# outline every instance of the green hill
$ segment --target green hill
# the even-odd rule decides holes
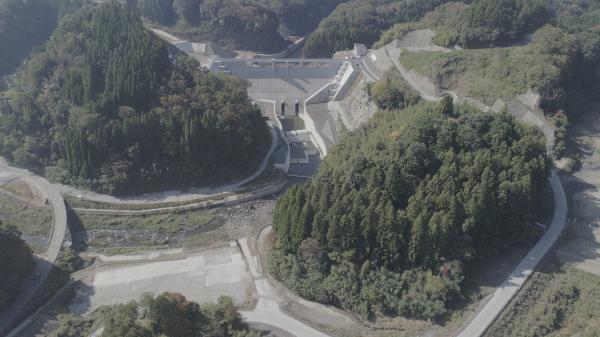
[[[535,130],[518,123],[509,115],[480,113],[465,107],[453,109],[451,101],[444,101],[440,104],[422,103],[399,110],[379,111],[369,122],[340,141],[327,157],[316,175],[310,182],[290,188],[278,201],[273,214],[273,227],[276,233],[278,249],[271,258],[271,273],[301,295],[310,299],[337,305],[367,317],[374,313],[380,313],[432,319],[442,318],[461,297],[462,268],[475,258],[501,253],[514,244],[527,243],[531,238],[533,220],[546,184],[547,160],[544,138]]]
[[[203,41],[210,40],[232,49],[252,50],[262,52],[278,52],[285,48],[289,42],[284,39],[282,35],[302,35],[310,32],[318,25],[322,18],[327,16],[338,4],[347,0],[255,0],[251,1],[235,0],[135,0],[127,2],[133,7],[138,9],[142,16],[146,18],[152,24],[158,24],[163,28],[179,36],[195,41]]]
[[[165,188],[216,183],[247,175],[255,169],[268,147],[270,135],[258,108],[249,103],[246,82],[230,77],[202,72],[194,61],[186,57],[170,60],[165,45],[145,30],[139,17],[115,3],[85,8],[64,18],[43,50],[33,54],[26,66],[17,74],[15,85],[3,94],[0,100],[0,153],[19,165],[40,170],[46,169],[49,176],[62,182],[87,186],[102,192],[122,194],[149,191]]]

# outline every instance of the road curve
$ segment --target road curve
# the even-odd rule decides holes
[[[491,299],[477,314],[473,319],[457,336],[460,337],[477,337],[482,336],[512,299],[516,294],[548,251],[552,248],[557,240],[561,235],[566,225],[567,205],[566,196],[562,185],[560,179],[553,169],[550,180],[553,192],[555,209],[553,217],[550,227],[542,237],[523,259],[504,282],[496,291]]]
[[[198,199],[204,199],[226,193],[236,193],[245,185],[254,180],[262,174],[268,166],[271,160],[271,157],[278,145],[278,134],[276,130],[276,126],[269,121],[267,124],[270,130],[271,140],[270,146],[260,164],[251,175],[243,179],[230,184],[212,188],[189,188],[190,192],[174,191],[165,191],[138,195],[120,198],[118,197],[81,190],[75,187],[59,184],[51,185],[62,194],[78,197],[84,196],[85,200],[104,203],[119,204],[139,205],[188,202],[191,204],[196,203]],[[159,207],[154,210],[164,208],[160,211],[168,211],[168,207]],[[134,214],[144,214],[144,212],[138,212]],[[118,214],[118,209],[113,211]]]
[[[553,168],[550,179],[550,183],[553,191],[554,201],[554,213],[553,218],[548,230],[511,273],[503,283],[496,291],[493,296],[468,324],[454,336],[461,337],[479,337],[483,335],[517,293],[549,250],[553,247],[555,243],[561,235],[566,226],[567,206],[566,196],[561,182],[555,170]],[[403,77],[414,89],[418,91],[422,99],[429,101],[439,101],[441,97],[430,95],[409,80],[406,69],[399,63],[397,59],[391,56],[388,49],[384,47],[385,52]],[[452,91],[443,93],[452,95],[455,99],[460,97]],[[546,132],[543,132],[546,137],[548,143],[552,141]]]
[[[275,327],[283,330],[297,337],[332,337],[311,327],[306,324],[291,317],[283,312],[280,308],[280,304],[283,300],[281,296],[268,278],[262,273],[258,271],[257,256],[254,256],[251,252],[246,238],[237,240],[243,254],[246,258],[248,263],[248,267],[255,286],[258,299],[258,303],[253,311],[243,311],[241,313],[245,320],[249,322],[260,323]]]
[[[48,200],[53,212],[53,219],[51,233],[47,251],[41,258],[29,278],[26,280],[21,292],[18,296],[7,309],[0,313],[0,335],[3,335],[14,324],[17,317],[18,316],[46,279],[59,254],[65,235],[67,227],[67,214],[64,202],[62,196],[52,187],[48,181],[41,177],[35,175],[26,170],[9,167],[4,160],[0,159],[0,172],[6,172],[20,178],[34,186]]]

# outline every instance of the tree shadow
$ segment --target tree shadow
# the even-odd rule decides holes
[[[70,313],[78,315],[83,315],[90,311],[91,307],[91,298],[95,293],[95,289],[91,286],[81,281],[74,281],[72,284],[72,293],[69,299],[64,304],[68,309]]]
[[[69,231],[71,235],[72,247],[75,251],[80,252],[87,250],[88,246],[88,238],[87,231],[84,226],[80,218],[67,201],[65,201],[65,205],[67,210],[67,223]]]

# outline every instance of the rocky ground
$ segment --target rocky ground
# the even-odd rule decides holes
[[[262,227],[271,224],[272,211],[276,200],[272,197],[268,197],[233,206],[216,208],[197,215],[193,213],[175,213],[164,215],[135,218],[122,216],[80,217],[81,226],[74,231],[73,240],[75,245],[93,252],[111,253],[121,253],[156,248],[169,248],[182,247],[189,249],[210,246],[234,239],[245,237]],[[131,222],[138,221],[148,223],[143,226],[130,226]],[[93,223],[101,220],[101,224]]]

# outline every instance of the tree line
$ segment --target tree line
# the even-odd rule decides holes
[[[270,261],[271,273],[299,294],[310,299],[333,304],[368,317],[380,313],[438,320],[448,313],[448,307],[460,300],[463,268],[476,258],[501,253],[513,244],[528,243],[532,236],[535,209],[541,203],[548,167],[544,137],[537,131],[518,123],[510,115],[481,113],[466,107],[454,107],[449,97],[438,104],[420,103],[397,109],[382,110],[361,128],[348,134],[330,153],[317,173],[310,182],[292,187],[278,200],[273,215],[273,226],[277,239],[277,248]]]
[[[17,74],[14,86],[2,94],[0,101],[0,153],[19,165],[43,171],[54,180],[70,184],[84,185],[99,191],[114,194],[132,193],[193,184],[217,183],[247,175],[257,167],[268,147],[270,135],[259,108],[251,104],[247,95],[247,82],[220,74],[207,73],[198,69],[200,65],[186,56],[170,57],[164,44],[145,30],[139,16],[117,4],[113,3],[85,8],[63,19],[43,50],[33,54],[26,67]]]
[[[176,293],[164,293],[157,296],[145,295],[141,300],[119,305],[100,308],[85,318],[74,316],[66,316],[61,319],[57,328],[49,335],[53,337],[75,337],[86,336],[94,333],[99,326],[105,326],[100,337],[158,337],[162,336],[177,337],[259,337],[259,333],[249,328],[229,297],[220,297],[217,303],[200,305],[194,302],[188,301],[183,295]]]
[[[285,48],[287,43],[282,34],[297,35],[302,35],[311,31],[316,27],[323,17],[327,16],[338,4],[347,0],[254,0],[250,1],[232,0],[134,0],[129,2],[132,7],[137,9],[147,20],[177,34],[196,41],[209,40],[233,49],[253,50],[263,52],[278,52]]]
[[[306,57],[329,57],[337,51],[351,49],[354,43],[363,43],[369,46],[376,42],[384,31],[396,23],[417,21],[427,12],[446,2],[446,0],[352,0],[338,6],[329,16],[322,20],[318,27],[308,38],[303,50]]]
[[[2,0],[0,3],[0,61],[0,77],[10,74],[16,69],[35,47],[45,42],[57,25],[59,18],[77,8],[84,0]]]

